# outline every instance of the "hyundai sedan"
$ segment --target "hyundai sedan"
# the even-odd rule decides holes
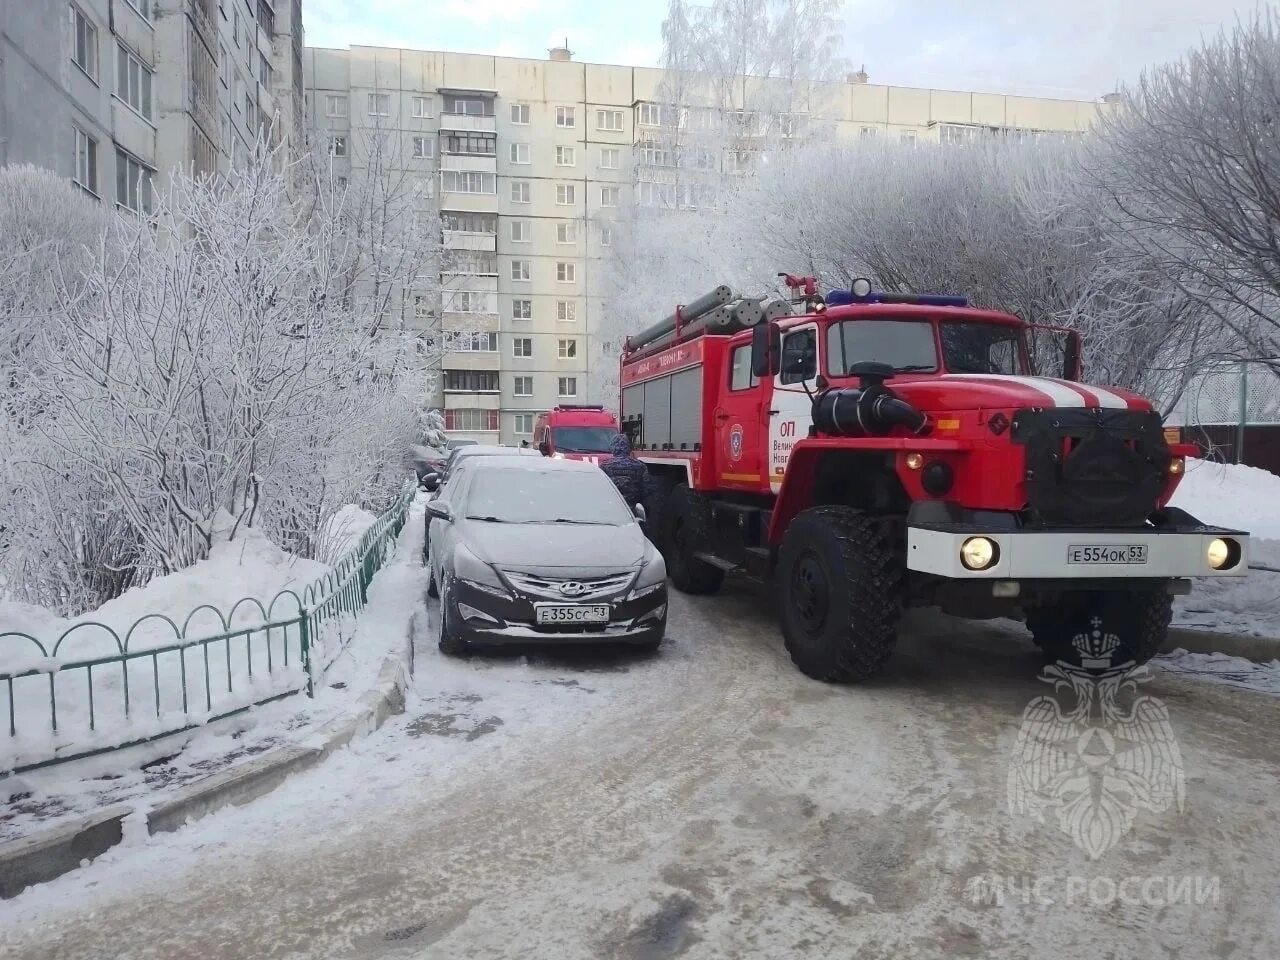
[[[439,498],[428,503],[431,583],[440,598],[440,649],[457,655],[476,645],[559,643],[620,643],[655,650],[664,638],[667,608],[666,570],[662,557],[645,536],[638,521],[610,480],[596,466],[578,461],[498,456],[472,459],[458,465]]]

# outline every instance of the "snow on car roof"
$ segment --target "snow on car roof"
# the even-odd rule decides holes
[[[522,451],[518,454],[506,456],[489,456],[484,459],[483,468],[488,470],[497,469],[515,469],[535,471],[543,470],[550,471],[575,471],[580,472],[595,471],[599,469],[595,464],[585,461],[551,458],[538,455],[536,459],[525,456],[528,451]],[[476,469],[480,468],[481,464],[475,464]]]

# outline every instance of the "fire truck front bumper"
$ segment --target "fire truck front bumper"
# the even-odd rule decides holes
[[[1248,574],[1249,542],[1246,532],[1208,526],[1175,507],[1160,511],[1142,528],[1022,528],[1012,514],[961,510],[949,504],[922,502],[913,507],[907,524],[907,569],[952,580],[1043,581],[1171,580],[1198,577],[1240,577]]]

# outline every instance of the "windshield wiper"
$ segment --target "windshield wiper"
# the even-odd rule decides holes
[[[912,364],[914,365],[897,366],[893,369],[895,373],[908,372],[926,372],[933,371],[937,367],[933,364]]]
[[[504,523],[511,522],[491,515],[486,516],[468,515],[467,514],[466,519],[495,523]]]
[[[542,525],[560,523],[564,524],[585,525],[616,525],[603,521],[595,521],[564,518],[557,518],[553,519],[535,519],[520,521],[518,523],[527,524],[538,524]]]

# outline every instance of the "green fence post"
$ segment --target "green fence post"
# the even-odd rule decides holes
[[[314,687],[310,643],[310,637],[309,614],[306,608],[302,606],[299,617],[300,645],[300,653],[303,667],[306,673],[307,680],[306,685],[307,697],[314,698]]]

